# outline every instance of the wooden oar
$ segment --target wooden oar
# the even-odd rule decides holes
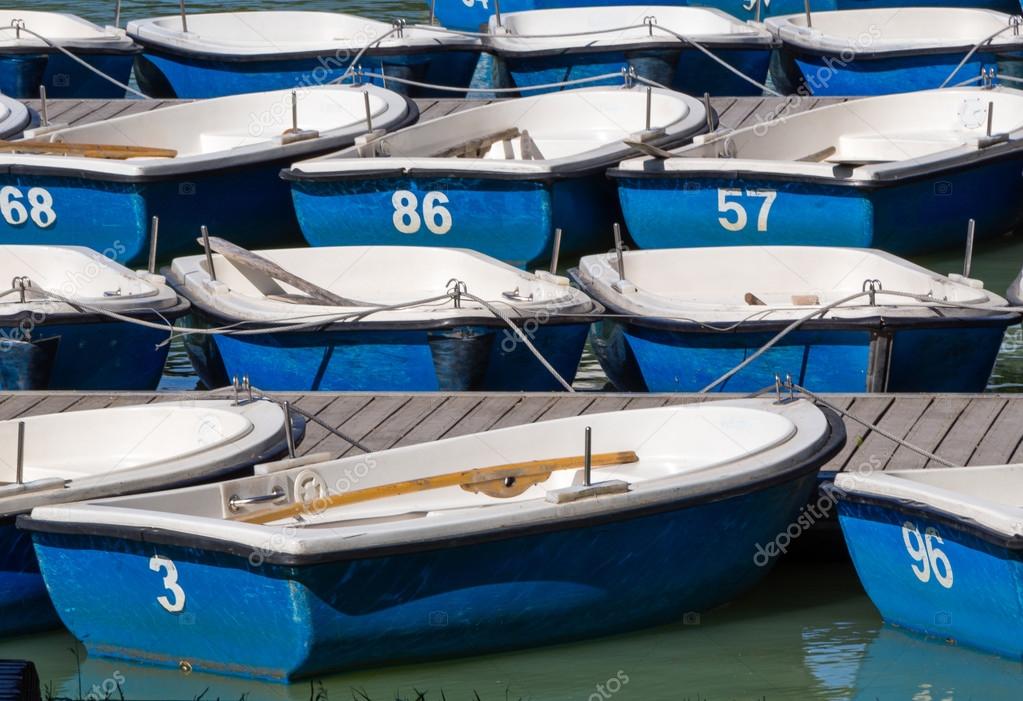
[[[554,471],[583,468],[584,456],[567,457],[514,463],[447,473],[419,479],[396,482],[333,495],[315,502],[316,509],[321,512],[334,507],[435,489],[458,486],[466,490],[500,498],[516,496],[535,484],[547,480]],[[236,520],[249,523],[263,524],[298,515],[307,511],[311,505],[304,503],[297,503],[267,512],[240,516]],[[638,462],[639,458],[632,450],[591,455],[591,467],[603,467],[627,464]]]
[[[178,151],[171,149],[137,146],[97,144],[63,143],[35,140],[25,140],[21,141],[0,141],[0,152],[6,152],[30,154],[76,156],[91,158],[122,160],[132,158],[176,158]]]
[[[208,240],[212,251],[221,255],[239,267],[245,267],[267,275],[271,278],[288,284],[305,293],[316,302],[332,306],[352,306],[363,307],[376,305],[339,296],[288,271],[274,262],[223,239],[211,236]],[[200,238],[196,240],[202,245],[204,240]]]

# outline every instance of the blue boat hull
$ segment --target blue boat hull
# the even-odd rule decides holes
[[[714,388],[721,392],[751,392],[773,384],[776,376],[791,375],[795,383],[817,392],[980,392],[985,389],[1010,318],[1006,317],[1003,322],[950,328],[909,328],[892,330],[887,378],[872,379],[870,373],[872,357],[888,348],[887,338],[879,341],[875,330],[836,323],[832,329],[794,331],[736,375]],[[621,391],[696,392],[728,372],[772,339],[785,325],[760,326],[757,332],[717,333],[697,329],[675,330],[608,321],[597,324],[590,341],[607,376]]]
[[[79,323],[55,321],[47,324],[43,318],[37,325],[30,318],[16,326],[0,326],[0,390],[154,390],[159,383],[170,346],[164,343],[169,336],[168,332],[119,321],[95,321]],[[187,303],[165,313],[165,318],[171,323],[188,309]],[[23,353],[7,351],[29,351],[25,347],[39,348],[40,360],[33,357],[26,360]],[[160,321],[157,317],[147,315],[147,321]],[[30,337],[31,343],[24,341]]]
[[[51,602],[33,550],[30,534],[16,529],[13,519],[0,520],[0,638],[54,628],[60,625],[60,620]]]
[[[38,99],[40,86],[45,85],[48,99],[117,99],[126,97],[125,91],[59,52],[55,51],[35,53],[0,53],[0,93],[20,99]],[[94,68],[110,76],[123,84],[127,84],[131,75],[136,52],[99,53],[77,52],[78,57]]]
[[[246,93],[325,85],[342,77],[350,66],[355,55],[346,51],[336,54],[312,55],[279,59],[229,60],[208,57],[166,53],[148,46],[136,64],[139,82],[146,94],[155,97],[201,99]],[[480,55],[480,50],[410,50],[403,54],[390,55],[368,52],[360,58],[359,64],[364,71],[406,80],[456,87],[469,87]],[[441,96],[451,98],[460,94],[446,91],[441,92],[407,86],[401,83],[374,78],[367,81],[396,92],[416,97]]]
[[[615,173],[624,218],[633,241],[640,248],[658,248],[745,245],[811,245],[879,248],[901,256],[965,245],[967,221],[975,218],[977,239],[1004,234],[1015,229],[1023,219],[1023,209],[1017,206],[1023,157],[1014,155],[983,161],[956,170],[938,170],[928,177],[897,181],[867,188],[751,174],[729,177],[697,175],[678,177],[634,177],[621,170]],[[736,223],[735,214],[719,210],[723,190],[727,192],[727,203],[739,203],[747,214],[745,226],[736,232],[725,227]],[[775,192],[775,199],[768,209],[765,197],[750,193]]]
[[[576,51],[544,55],[520,57],[505,54],[504,59],[513,82],[523,96],[557,91],[563,88],[525,89],[536,86],[591,77],[633,69],[638,75],[687,94],[700,95],[707,93],[717,96],[760,95],[761,90],[731,72],[696,49],[673,48],[618,51]],[[724,49],[712,47],[713,52],[738,70],[762,83],[766,81],[772,50],[770,46],[756,49]],[[587,85],[616,85],[621,83],[620,75]]]
[[[1010,548],[919,511],[908,511],[894,503],[839,499],[838,507],[840,524],[854,564],[866,592],[887,622],[924,634],[937,637],[1016,659],[1023,659],[1023,608],[1020,597],[1020,583],[1023,579],[1023,559],[1018,546]]]
[[[611,243],[611,227],[619,212],[611,185],[602,173],[564,179],[508,179],[438,175],[329,180],[295,179],[291,181],[294,206],[304,238],[312,246],[367,245],[394,245],[468,248],[521,268],[530,269],[547,261],[551,256],[556,228],[562,228],[561,255],[565,257],[585,251],[606,249]],[[424,205],[431,200],[440,203],[450,214],[450,226],[434,212],[433,217]]]
[[[743,20],[755,19],[755,4],[747,0],[703,0],[699,2],[689,2],[673,0],[653,0],[649,2],[637,0],[618,0],[603,2],[596,0],[501,0],[500,7],[502,13],[544,9],[614,5],[697,5],[717,8]],[[475,31],[486,25],[495,8],[494,0],[427,0],[424,4],[428,7],[434,4],[437,19],[447,28]],[[881,8],[892,7],[892,0],[811,0],[811,9],[816,11]],[[771,0],[763,4],[761,18],[804,12],[804,0]],[[969,5],[995,10],[1009,14],[1020,14],[1020,6],[1017,0],[973,0]],[[899,0],[898,6],[959,7],[964,6],[961,0]]]
[[[42,173],[0,175],[0,186],[16,188],[15,200],[22,202],[29,216],[0,217],[0,244],[79,245],[89,247],[128,267],[143,267],[147,261],[152,217],[159,216],[158,256],[162,260],[199,251],[196,241],[202,225],[208,225],[211,235],[221,236],[247,248],[265,248],[301,242],[287,183],[278,178],[281,167],[288,164],[280,161],[231,170],[183,176],[162,180],[126,182]],[[47,206],[33,208],[32,199]]]
[[[306,564],[271,564],[258,553],[229,554],[193,546],[161,545],[111,537],[34,532],[35,547],[57,609],[64,622],[93,656],[119,657],[170,667],[186,661],[195,669],[282,681],[333,671],[443,657],[463,656],[613,633],[690,617],[729,601],[760,581],[772,563],[757,561],[757,547],[773,541],[803,506],[816,483],[816,474],[805,470],[781,483],[754,491],[647,515],[625,516],[618,520],[425,549]],[[173,562],[186,600],[181,614],[168,614],[156,600],[165,593],[161,575],[149,569],[154,554]],[[225,606],[224,591],[234,593]]]
[[[338,330],[274,333],[241,336],[215,335],[216,356],[203,361],[202,366],[217,368],[218,361],[228,377],[247,375],[254,386],[270,391],[551,391],[564,389],[509,328],[502,326],[463,325],[448,328],[375,330]],[[589,327],[589,320],[572,323],[537,324],[530,341],[568,383],[574,380]]]

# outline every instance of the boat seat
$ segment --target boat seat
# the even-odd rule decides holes
[[[901,134],[850,134],[841,136],[834,152],[824,157],[821,162],[852,165],[893,162],[918,158],[965,145],[967,140],[962,135],[947,131],[929,133],[925,132]]]

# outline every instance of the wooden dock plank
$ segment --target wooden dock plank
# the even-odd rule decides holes
[[[878,423],[879,427],[898,437],[904,439],[931,403],[930,397],[910,395],[905,397],[897,397]],[[888,464],[900,445],[875,431],[870,431],[863,440],[857,452],[855,461],[850,467],[857,468],[867,465],[872,469],[884,469]]]
[[[428,415],[415,425],[392,446],[397,447],[431,441],[438,440],[461,421],[470,411],[483,401],[482,397],[467,395],[460,395],[447,398]]]
[[[554,404],[541,415],[540,420],[549,420],[577,416],[583,414],[589,405],[593,403],[596,399],[595,395],[569,394],[558,397]]]
[[[492,397],[488,397],[481,401],[446,432],[443,437],[454,437],[489,430],[496,426],[521,400],[517,395],[498,395]]]
[[[411,398],[406,396],[386,395],[372,398],[370,402],[337,428],[346,435],[365,444],[369,449],[378,449],[377,445],[369,439],[370,434],[389,417],[400,409]],[[356,454],[360,452],[358,448],[350,447],[342,451],[341,455]],[[323,446],[328,445],[328,441],[324,441]]]
[[[989,465],[1015,462],[1021,457],[1019,453],[1023,448],[1023,401],[1007,397],[1007,403],[988,431],[981,439],[970,460],[971,465]]]
[[[969,399],[947,395],[942,395],[934,398],[930,405],[906,436],[907,441],[920,448],[939,455],[938,448],[947,433],[968,404]],[[926,467],[929,461],[924,455],[900,445],[889,464],[889,469],[918,469]]]
[[[982,438],[988,433],[996,418],[1000,415],[1008,400],[1000,397],[978,397],[969,400],[964,409],[937,448],[937,453],[942,457],[958,465],[967,465]],[[933,460],[929,467],[935,467]]]
[[[823,469],[827,471],[840,471],[849,463],[859,464],[853,457],[869,433],[869,429],[854,421],[846,419],[847,440],[845,445]],[[836,402],[839,407],[860,419],[872,423],[878,421],[893,402],[893,398],[888,395],[855,397],[847,406],[843,407]]]
[[[561,397],[549,396],[528,396],[520,399],[518,403],[497,421],[492,427],[494,429],[520,425],[536,421]]]
[[[323,421],[336,430],[363,409],[372,399],[372,395],[359,395],[341,396],[335,397],[332,402],[316,414],[317,418]],[[306,454],[316,452],[329,452],[336,455],[350,448],[351,444],[333,433],[313,422],[307,422],[306,435],[299,449],[300,454]]]
[[[407,398],[400,408],[391,414],[368,435],[363,442],[375,450],[381,450],[391,448],[408,433],[445,402],[446,398],[441,395],[420,395]]]

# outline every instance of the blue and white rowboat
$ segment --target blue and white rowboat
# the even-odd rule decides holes
[[[619,215],[611,184],[605,177],[605,169],[636,152],[624,140],[633,140],[664,148],[684,143],[707,128],[708,117],[702,102],[680,93],[652,88],[648,120],[647,88],[599,87],[571,90],[506,101],[451,114],[318,159],[297,163],[282,174],[291,184],[295,208],[305,239],[313,246],[356,245],[391,245],[470,248],[522,268],[534,267],[551,257],[556,229],[562,229],[561,250],[563,256],[609,245],[611,225]]]
[[[827,96],[876,95],[932,89],[978,77],[982,70],[998,68],[1000,56],[1018,55],[1023,49],[1018,6],[1012,15],[985,9],[936,7],[892,7],[812,13],[809,27],[805,13],[769,18],[766,27],[782,41],[784,54],[796,64],[806,90],[811,94]]]
[[[80,126],[34,130],[29,140],[3,144],[0,162],[0,243],[85,245],[127,265],[141,265],[147,260],[153,216],[159,217],[158,250],[161,259],[195,250],[195,238],[203,224],[215,235],[232,237],[244,245],[276,244],[300,238],[287,183],[279,179],[279,170],[292,162],[347,146],[367,130],[367,98],[374,130],[397,128],[415,120],[419,111],[405,97],[374,87],[337,86],[242,95],[173,106]],[[297,109],[297,131],[293,129],[293,107]]]
[[[38,98],[40,86],[45,86],[48,98],[124,98],[125,91],[69,57],[55,46],[70,52],[90,66],[124,84],[128,84],[136,55],[142,51],[122,29],[98,26],[72,14],[20,10],[0,10],[0,93],[19,98]]]
[[[168,352],[166,341],[173,321],[187,313],[190,305],[165,284],[162,276],[134,272],[89,249],[78,247],[0,245],[0,279],[11,286],[0,294],[0,390],[153,390],[158,385]],[[165,325],[164,329],[145,327],[142,323]]]
[[[275,404],[262,401],[237,404],[225,401],[171,402],[36,416],[0,422],[0,433],[3,457],[0,461],[0,637],[58,626],[28,535],[15,529],[14,519],[38,506],[183,486],[235,475],[256,463],[276,458],[285,452],[284,412]],[[21,475],[17,471],[18,423],[24,424],[24,449]],[[297,422],[296,435],[301,438],[305,423]]]
[[[300,466],[210,486],[35,510],[18,525],[31,531],[42,572],[61,619],[92,655],[281,681],[336,671],[429,658],[455,657],[601,635],[658,624],[723,604],[758,583],[770,568],[756,554],[795,518],[816,484],[818,468],[845,442],[841,421],[803,400],[777,404],[771,399],[748,399],[573,417]],[[585,427],[592,428],[593,481],[586,487],[582,468]]]
[[[595,328],[592,344],[607,375],[622,391],[700,391],[735,368],[799,319],[808,319],[747,366],[712,389],[747,393],[771,385],[777,376],[790,375],[798,384],[820,392],[983,392],[1008,325],[1020,322],[1020,314],[1007,311],[1005,299],[984,290],[981,282],[956,275],[944,277],[889,254],[873,250],[808,247],[725,247],[713,248],[630,251],[623,254],[624,277],[619,275],[615,253],[585,257],[572,273],[584,291],[606,307],[610,315]]]
[[[212,257],[216,280],[211,280],[204,255],[176,259],[167,274],[172,285],[194,303],[195,316],[202,325],[237,329],[265,329],[265,333],[217,334],[198,366],[215,369],[218,355],[225,371],[211,380],[219,386],[228,378],[247,375],[253,384],[266,390],[397,391],[476,390],[501,391],[554,390],[563,388],[505,320],[510,319],[567,383],[573,382],[590,324],[603,309],[563,279],[546,273],[529,274],[470,251],[380,246],[277,250],[239,257],[230,252]],[[296,289],[293,276],[320,288]],[[266,260],[282,269],[275,281]]]
[[[482,48],[479,39],[446,33],[426,26],[404,26],[404,20],[391,23],[343,13],[288,11],[255,11],[194,14],[177,16],[130,21],[126,32],[146,48],[137,65],[140,83],[147,95],[163,97],[203,98],[325,84],[342,77],[355,62],[365,71],[396,78],[456,87],[469,87]],[[420,96],[432,93],[375,77],[372,82],[399,92]]]
[[[525,0],[425,0],[426,4],[444,26],[455,29],[475,31],[486,26],[490,18],[499,10],[503,17],[507,13],[552,9],[634,4],[638,5],[671,6],[696,3],[681,3],[677,0],[641,0],[637,2],[617,0]],[[806,0],[701,0],[700,5],[719,9],[744,21],[803,12]],[[900,7],[918,6],[956,8],[963,6],[963,0],[811,0],[812,11],[864,9],[876,7],[887,8],[897,3]],[[969,5],[1012,14],[1020,12],[1019,0],[970,0]]]
[[[597,76],[632,68],[640,76],[688,94],[739,95],[760,95],[762,90],[733,73],[679,36],[691,39],[739,71],[762,83],[766,81],[772,52],[777,42],[762,26],[743,22],[719,10],[693,7],[667,7],[651,5],[619,5],[615,6],[542,10],[511,13],[491,18],[486,43],[489,50],[503,60],[515,85],[523,89],[521,94],[537,94],[529,87]]]
[[[1023,487],[1023,465],[1009,465],[839,474],[829,491],[838,501],[839,521],[852,559],[865,590],[885,621],[917,632],[1013,658],[1023,660],[1023,611],[1020,604],[1023,573],[1023,512],[1017,495]]]
[[[975,218],[977,238],[1012,232],[1023,218],[1018,196],[1023,182],[1023,91],[1000,88],[959,88],[866,98],[765,121],[733,132],[722,132],[695,138],[693,145],[673,151],[670,157],[629,160],[609,172],[617,184],[628,231],[639,248],[745,245],[829,245],[879,248],[901,255],[965,244],[968,219]]]

